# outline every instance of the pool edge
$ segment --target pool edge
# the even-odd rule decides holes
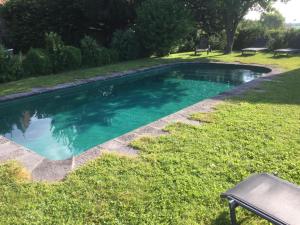
[[[137,155],[138,151],[129,147],[128,144],[135,139],[144,136],[164,135],[162,129],[169,124],[176,122],[181,122],[196,125],[200,125],[200,123],[189,119],[190,115],[197,112],[207,112],[212,111],[215,106],[225,100],[226,98],[243,94],[247,90],[254,88],[263,81],[270,79],[277,75],[281,74],[282,71],[277,68],[266,65],[257,64],[229,63],[214,62],[206,63],[195,61],[197,62],[180,62],[155,66],[118,73],[114,73],[107,76],[100,76],[84,80],[77,81],[70,83],[58,85],[52,88],[44,88],[30,92],[22,93],[0,97],[0,102],[7,101],[19,98],[27,97],[38,94],[45,93],[72,87],[102,80],[106,80],[129,75],[138,72],[142,72],[153,69],[161,68],[183,64],[216,64],[239,65],[251,67],[259,67],[268,69],[271,71],[265,74],[261,77],[249,82],[238,86],[228,91],[222,93],[212,98],[206,99],[146,125],[90,149],[79,155],[66,160],[62,160],[56,161],[47,159],[28,149],[0,135],[0,163],[12,160],[19,161],[31,174],[33,180],[40,181],[58,181],[64,179],[68,173],[83,165],[89,161],[98,157],[106,150],[124,155]]]

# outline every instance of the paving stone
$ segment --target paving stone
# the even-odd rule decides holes
[[[162,120],[157,120],[159,121],[156,121],[150,124],[150,126],[157,129],[161,129],[165,128],[168,124],[167,122]]]
[[[114,152],[122,154],[137,155],[138,151],[123,144],[115,140],[111,140],[113,141],[106,142],[105,144],[100,145],[102,149],[109,150],[107,151]]]
[[[23,151],[26,153],[21,156],[14,158],[19,161],[20,161],[23,166],[30,172],[34,170],[45,158],[35,153],[27,151]]]
[[[149,125],[150,126],[145,126],[136,130],[135,129],[135,133],[136,133],[142,136],[146,135],[150,135],[154,136],[161,135],[165,134],[167,132],[165,132],[160,129],[158,129]]]
[[[54,161],[46,159],[44,159],[32,172],[32,178],[37,181],[57,181],[61,180],[71,171],[72,167],[72,159],[61,161]]]
[[[133,132],[126,134],[117,138],[116,139],[116,140],[125,144],[127,144],[134,140],[135,139],[139,137],[139,135]]]
[[[79,167],[89,161],[93,159],[95,159],[101,155],[101,148],[97,146],[85,152],[78,156],[74,157],[73,162],[72,169],[75,169]]]

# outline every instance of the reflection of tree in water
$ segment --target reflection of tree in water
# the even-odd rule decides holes
[[[37,96],[25,101],[18,100],[17,104],[12,107],[5,107],[4,111],[1,110],[1,134],[9,133],[13,130],[13,126],[16,125],[18,129],[25,133],[31,119],[34,115],[37,119],[51,118],[51,132],[53,137],[59,142],[69,147],[69,149],[73,149],[77,139],[80,134],[85,132],[91,125],[96,123],[102,126],[109,126],[114,116],[121,110],[129,109],[138,106],[144,108],[156,107],[159,108],[165,104],[179,99],[179,96],[183,96],[185,91],[178,82],[174,82],[166,81],[165,76],[153,76],[141,81],[139,77],[131,78],[129,82],[125,82],[121,80],[116,80],[102,84],[93,84],[88,89],[84,86],[64,91],[41,96]]]
[[[101,126],[110,126],[113,118],[119,111],[137,107],[148,109],[153,108],[159,108],[168,103],[177,101],[185,95],[186,87],[180,86],[180,79],[199,80],[223,83],[239,84],[244,82],[243,77],[245,71],[240,69],[236,70],[229,68],[220,68],[215,65],[213,74],[211,68],[200,68],[196,65],[189,65],[176,69],[172,68],[156,71],[155,76],[152,71],[150,76],[144,75],[134,76],[125,80],[120,79],[104,82],[92,83],[87,86],[81,86],[74,88],[55,92],[15,101],[14,103],[1,107],[0,120],[0,134],[10,133],[13,129],[14,125],[24,133],[30,124],[30,119],[34,116],[39,119],[51,118],[51,132],[53,137],[60,143],[66,146],[71,150],[76,148],[76,141],[81,134],[87,131],[92,125],[97,124]],[[165,79],[167,77],[172,79]]]

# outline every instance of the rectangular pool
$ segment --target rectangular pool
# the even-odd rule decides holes
[[[0,103],[0,135],[26,147],[51,160],[63,160],[79,154],[95,146],[126,133],[205,99],[215,96],[236,86],[254,79],[266,72],[265,68],[214,64],[181,64],[172,66],[135,73],[124,77],[91,83],[75,87],[11,101]]]

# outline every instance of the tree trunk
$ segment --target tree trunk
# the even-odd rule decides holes
[[[226,42],[225,54],[230,54],[232,52],[234,41],[235,31],[233,31],[230,29],[231,30],[226,30],[226,39],[227,37],[226,41],[227,43]]]
[[[229,54],[231,53],[233,48],[235,35],[237,28],[238,23],[237,21],[239,20],[231,19],[234,21],[231,21],[227,19],[227,21],[225,25],[226,35],[226,41],[227,41],[225,50],[225,54]]]

